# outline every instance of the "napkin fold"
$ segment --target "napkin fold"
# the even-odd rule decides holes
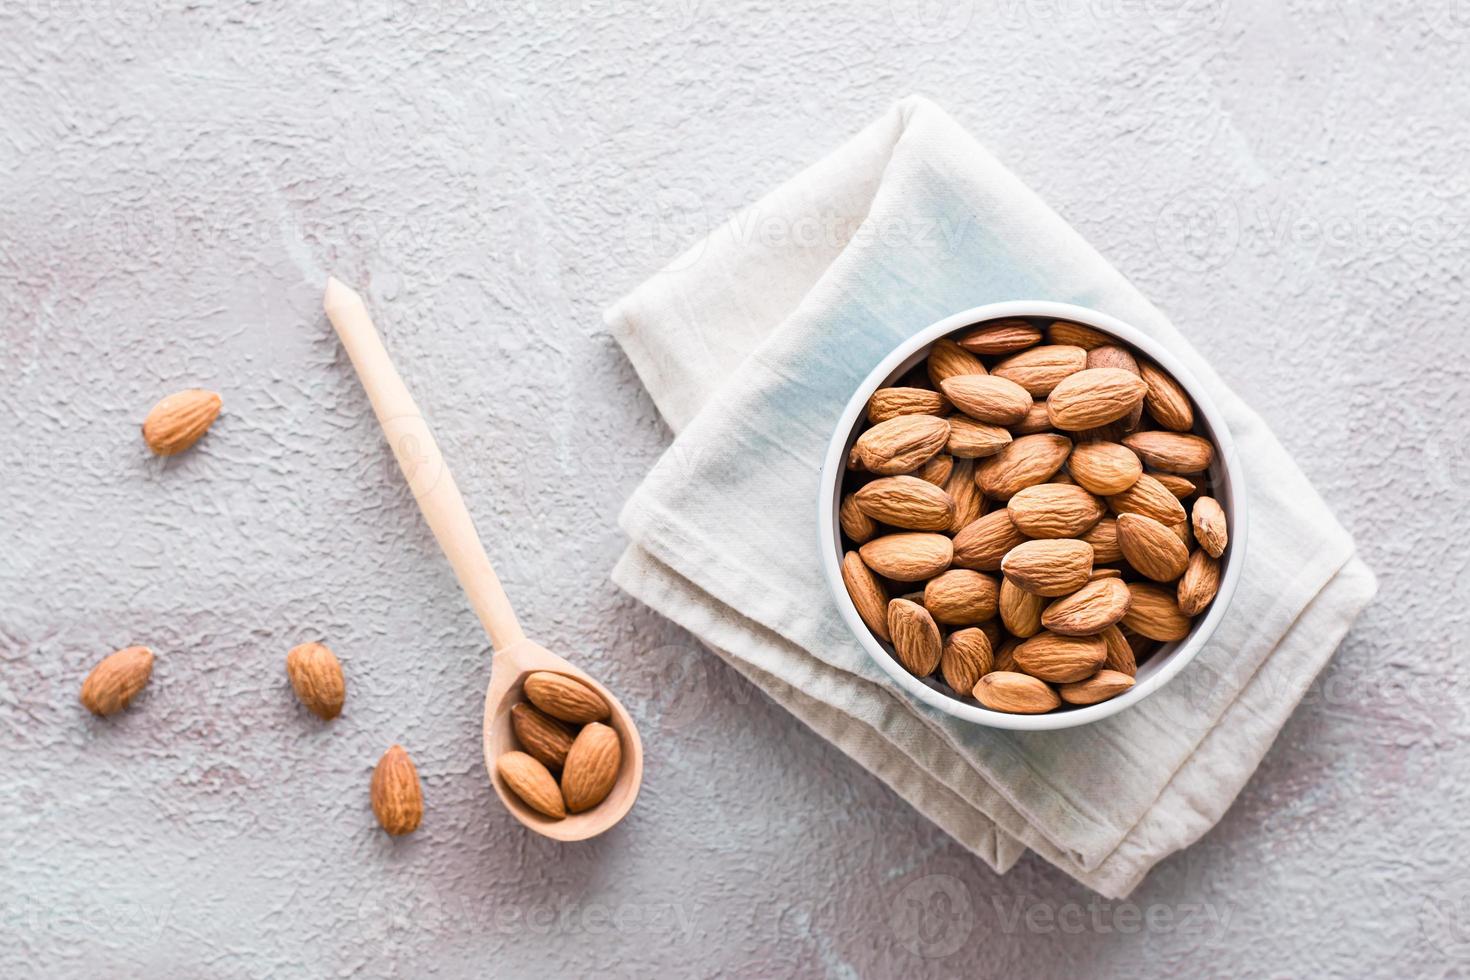
[[[899,103],[838,149],[717,229],[606,312],[606,319],[676,438],[624,507],[620,522],[632,542],[612,573],[616,584],[689,631],[778,703],[836,746],[1001,873],[1029,848],[1106,897],[1125,897],[1157,861],[1195,841],[1223,815],[1310,684],[1377,587],[1349,537],[1259,417],[1238,399],[1161,314],[1075,232],[934,104],[912,97]],[[1094,307],[1131,323],[1168,345],[1210,391],[1235,439],[1249,489],[1249,537],[1240,585],[1214,638],[1179,676],[1134,707],[1098,724],[1058,732],[1012,733],[966,724],[908,698],[874,665],[840,620],[819,563],[816,518],[820,465],[840,412],[860,381],[901,340],[937,319],[976,305],[1012,299],[1048,299]]]

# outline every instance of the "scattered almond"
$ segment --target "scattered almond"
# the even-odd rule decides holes
[[[153,651],[146,646],[133,646],[118,650],[104,658],[95,666],[84,681],[80,694],[80,702],[93,714],[106,717],[125,709],[150,680],[154,657]]]
[[[207,431],[219,415],[222,404],[221,396],[215,392],[199,389],[189,389],[172,394],[162,399],[151,409],[142,425],[143,438],[150,449],[157,455],[169,456],[181,453],[196,443]]]
[[[379,823],[388,834],[398,836],[409,834],[419,827],[423,813],[423,797],[416,766],[401,745],[394,744],[379,760],[373,774],[370,789],[371,806]]]
[[[299,701],[322,720],[330,720],[339,716],[345,700],[345,681],[339,660],[331,650],[321,643],[310,642],[296,646],[289,651],[286,660],[286,670],[293,690]]]

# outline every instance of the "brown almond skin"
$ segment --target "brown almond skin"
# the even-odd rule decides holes
[[[957,341],[960,346],[976,354],[989,356],[1013,353],[1037,345],[1042,339],[1042,331],[1028,321],[1019,319],[993,321],[964,334]]]
[[[1104,497],[1122,493],[1134,484],[1143,472],[1142,464],[1135,453],[1122,444],[1098,441],[1081,443],[1075,446],[1068,459],[1067,469],[1078,484],[1091,493]]]
[[[1012,434],[1005,428],[977,421],[962,415],[950,417],[950,436],[945,448],[954,457],[974,459],[993,455],[1004,449],[1013,439]]]
[[[1086,351],[1073,345],[1044,345],[1031,348],[1010,356],[995,365],[991,374],[1014,381],[1035,397],[1045,397],[1066,378],[1086,368]]]
[[[992,669],[993,659],[990,639],[982,629],[972,627],[955,631],[945,641],[940,663],[940,672],[946,682],[958,695],[969,695],[980,677]]]
[[[1125,492],[1107,497],[1109,504],[1117,514],[1137,513],[1154,519],[1167,526],[1172,526],[1186,519],[1184,507],[1174,495],[1154,478],[1145,473]]]
[[[345,682],[340,662],[333,652],[322,643],[308,642],[291,648],[286,659],[286,669],[293,691],[300,702],[322,720],[330,720],[339,716],[345,701]]]
[[[1137,514],[1123,514],[1117,518],[1118,542],[1125,558],[1134,569],[1146,577],[1158,582],[1173,582],[1183,574],[1188,562],[1188,551],[1174,530],[1149,517]]]
[[[1163,587],[1150,583],[1132,582],[1127,585],[1131,594],[1130,605],[1120,624],[1137,635],[1162,642],[1170,642],[1183,639],[1190,631],[1193,621],[1178,608],[1176,590]]]
[[[861,546],[859,552],[863,562],[880,575],[898,582],[922,582],[946,570],[951,565],[954,549],[953,541],[943,534],[919,532],[904,532],[880,536]]]
[[[1014,524],[1007,510],[1001,509],[982,516],[964,527],[953,537],[953,564],[957,567],[985,571],[998,571],[1006,554],[1026,540]]]
[[[881,641],[891,642],[887,624],[887,607],[889,599],[885,587],[863,561],[857,552],[849,551],[844,556],[842,564],[842,574],[845,586],[861,619]]]
[[[375,768],[371,783],[371,803],[376,818],[386,832],[394,836],[406,835],[416,830],[420,824],[423,813],[423,796],[416,767],[402,746],[395,744],[383,755]]]
[[[1220,558],[1228,543],[1228,535],[1225,515],[1218,501],[1211,497],[1201,495],[1194,503],[1192,510],[1192,524],[1194,535],[1201,547],[1213,557]]]
[[[1007,631],[1017,638],[1025,639],[1035,635],[1042,629],[1041,615],[1046,603],[1046,598],[1024,590],[1007,578],[1002,580],[999,592],[998,612]]]
[[[853,494],[856,506],[874,521],[905,529],[925,531],[946,530],[953,519],[954,506],[948,495],[942,488],[915,476],[900,475],[876,479],[862,487]]]
[[[575,724],[606,720],[610,715],[610,709],[599,693],[577,679],[565,675],[547,671],[537,671],[527,675],[523,685],[525,696],[539,709],[555,718]]]
[[[1081,681],[1060,685],[1059,690],[1060,697],[1064,702],[1075,705],[1091,705],[1110,699],[1134,686],[1134,679],[1131,674],[1104,669]]]
[[[615,784],[620,770],[622,756],[620,738],[611,727],[598,723],[590,723],[579,732],[567,755],[562,774],[560,788],[568,811],[574,813],[585,812],[603,801]]]
[[[927,415],[902,415],[878,424],[862,433],[855,442],[851,455],[863,468],[880,475],[897,475],[907,473],[918,468],[930,458],[943,450],[948,439],[949,423],[944,419]]]
[[[1055,321],[1047,328],[1047,343],[1054,345],[1067,345],[1079,347],[1089,352],[1094,349],[1116,343],[1115,337],[1096,329],[1067,321]]]
[[[555,778],[543,764],[527,753],[515,751],[502,754],[496,761],[496,771],[507,788],[525,804],[545,816],[555,819],[563,819],[566,815],[566,805],[560,788]]]
[[[1191,401],[1183,389],[1173,377],[1153,363],[1145,362],[1140,367],[1140,373],[1148,389],[1145,398],[1145,405],[1153,419],[1164,428],[1178,432],[1189,432],[1194,424],[1194,414]]]
[[[861,545],[871,539],[877,532],[877,524],[859,508],[853,494],[849,493],[843,497],[839,507],[839,522],[843,532],[854,544]]]
[[[943,488],[952,472],[954,464],[954,458],[949,455],[942,453],[932,457],[914,472],[914,476],[935,486]],[[953,423],[951,423],[951,432],[953,432]]]
[[[1194,434],[1154,430],[1133,433],[1123,438],[1124,444],[1134,451],[1147,466],[1169,473],[1186,476],[1203,472],[1209,468],[1213,458],[1213,447],[1208,440]]]
[[[1068,683],[1084,679],[1102,667],[1106,659],[1105,641],[1099,636],[1072,637],[1044,631],[1020,644],[1014,651],[1014,659],[1019,670],[1042,680],[1059,683]]]
[[[1044,483],[1022,489],[1010,498],[1007,508],[1016,527],[1030,538],[1078,538],[1100,521],[1105,512],[1095,496],[1079,486],[1055,483]]]
[[[1129,676],[1134,676],[1137,670],[1134,652],[1128,640],[1117,626],[1109,626],[1102,631],[1106,652],[1105,669],[1121,672]]]
[[[944,484],[944,489],[954,503],[955,512],[947,532],[956,534],[967,525],[981,517],[984,512],[984,499],[973,480],[974,460],[957,457],[954,461],[949,477]]]
[[[1076,592],[1053,601],[1041,614],[1040,622],[1045,628],[1061,635],[1082,636],[1095,635],[1121,621],[1131,600],[1131,595],[1121,579],[1108,577],[1091,581]]]
[[[1047,433],[1051,431],[1052,426],[1045,400],[1035,400],[1023,420],[1010,427],[1014,436]]]
[[[988,373],[980,359],[949,338],[941,338],[932,345],[926,361],[926,369],[930,380],[934,387],[943,390],[943,381],[954,377],[972,375],[984,375]]]
[[[1016,672],[1003,670],[994,670],[982,676],[973,689],[973,695],[982,705],[993,710],[1011,713],[1035,714],[1048,712],[1060,706],[1060,698],[1050,686],[1037,678]]]
[[[1008,380],[991,376],[965,375],[947,379],[941,383],[941,390],[954,406],[966,415],[980,422],[998,426],[1013,425],[1026,417],[1032,403],[1031,397],[1022,387]]]
[[[201,389],[188,389],[170,395],[161,400],[151,409],[142,425],[142,432],[145,442],[154,453],[161,456],[169,456],[181,453],[194,445],[208,430],[220,413],[222,400],[218,393]]]
[[[575,733],[569,725],[542,712],[529,703],[517,703],[510,709],[512,728],[522,749],[550,769],[561,769],[574,740]]]
[[[1094,565],[1118,562],[1122,560],[1122,553],[1117,541],[1116,518],[1105,517],[1080,538],[1094,548]]]
[[[1002,572],[1019,587],[1042,596],[1052,597],[1065,595],[1075,591],[1087,583],[1091,573],[1094,553],[1090,545],[1075,539],[1038,539],[1024,542],[1011,550],[1002,561]]]
[[[947,403],[940,393],[928,389],[907,387],[881,388],[870,397],[867,408],[867,417],[871,423],[876,424],[901,415],[917,414],[939,416],[944,412]]]
[[[1073,447],[1071,440],[1051,432],[1018,437],[1000,452],[977,463],[975,480],[982,493],[994,500],[1006,500],[1026,487],[1047,482],[1061,469]]]
[[[1144,398],[1146,386],[1141,379],[1123,369],[1111,368],[1089,368],[1068,376],[1056,386],[1047,399],[1049,417],[1056,428],[1071,431],[1084,431],[1097,428],[1127,417]]]
[[[1178,583],[1177,599],[1180,610],[1186,615],[1195,616],[1204,611],[1215,598],[1220,582],[1220,562],[1202,549],[1196,549],[1191,555],[1186,569]]]
[[[919,677],[927,677],[938,667],[942,653],[942,639],[937,625],[927,610],[921,604],[902,598],[890,600],[888,614],[888,625],[897,659],[910,672]]]
[[[101,717],[110,716],[125,709],[149,681],[154,660],[154,653],[146,646],[132,646],[117,651],[107,656],[95,666],[83,683],[80,694],[80,702],[92,713]]]
[[[926,582],[923,594],[923,605],[938,623],[951,626],[969,626],[991,619],[996,615],[999,587],[994,577],[973,570],[953,568]]]
[[[1197,488],[1194,482],[1184,477],[1174,474],[1170,474],[1155,470],[1148,473],[1177,498],[1183,500],[1194,494]]]
[[[1087,351],[1087,368],[1119,368],[1141,378],[1141,368],[1130,352],[1119,346],[1110,344]],[[1144,406],[1141,400],[1129,414],[1114,423],[1122,433],[1136,431],[1139,427]],[[1118,441],[1114,438],[1107,441]]]

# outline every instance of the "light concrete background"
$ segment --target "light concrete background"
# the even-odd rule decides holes
[[[1465,975],[1470,966],[1470,753],[1464,666],[1470,489],[1465,273],[1470,247],[1470,6],[1460,0],[885,0],[863,3],[391,0],[216,3],[16,0],[0,5],[0,740],[0,972],[7,976],[647,976]],[[1129,902],[1103,902],[1037,859],[998,878],[674,629],[611,587],[618,508],[670,438],[598,313],[691,238],[820,155],[910,91],[943,103],[1166,309],[1297,455],[1378,572],[1382,590],[1220,827],[1158,868]],[[496,806],[479,753],[488,646],[395,470],[317,301],[327,270],[363,285],[399,365],[437,429],[528,630],[610,682],[643,725],[649,760],[642,800],[617,832],[563,848],[526,834]],[[222,391],[226,413],[196,451],[165,463],[146,454],[136,426],[158,396],[195,384]],[[395,740],[408,746],[422,771],[429,810],[417,835],[393,842],[375,828],[366,797],[372,763]],[[159,651],[152,686],[124,716],[96,722],[76,703],[78,684],[97,657],[131,642]],[[288,646],[319,636],[343,655],[350,689],[344,717],[321,725],[294,703],[281,667]]]

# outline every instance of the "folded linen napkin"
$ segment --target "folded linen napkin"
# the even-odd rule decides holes
[[[1166,319],[1053,212],[933,104],[914,97],[902,101],[839,149],[732,219],[609,310],[605,317],[677,438],[627,503],[620,520],[632,543],[612,574],[618,585],[687,629],[816,732],[830,740],[999,872],[1030,848],[1106,897],[1125,897],[1157,861],[1196,840],[1221,817],[1376,587],[1350,539],[1258,416],[1234,395]],[[888,681],[842,624],[819,565],[816,516],[820,464],[842,408],[862,379],[900,340],[943,316],[981,304],[1010,299],[1049,299],[1098,308],[1146,330],[1177,353],[1216,400],[1235,438],[1249,486],[1249,539],[1240,586],[1215,637],[1181,675],[1128,711],[1084,728],[1034,734],[991,730],[955,720],[908,698]]]

